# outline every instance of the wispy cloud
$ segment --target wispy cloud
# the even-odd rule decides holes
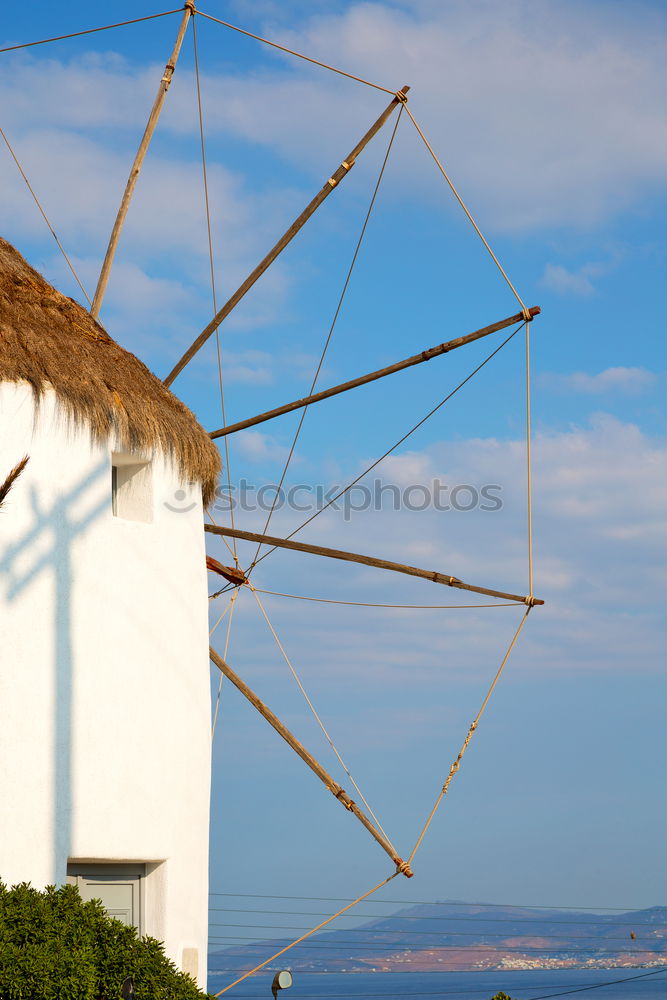
[[[562,265],[547,263],[544,270],[540,283],[544,287],[559,294],[587,297],[595,293],[594,279],[604,274],[606,270],[605,265],[594,263],[585,264],[575,271],[569,270]]]
[[[629,655],[637,669],[661,670],[665,628],[659,599],[663,549],[667,538],[667,441],[649,437],[633,425],[600,413],[588,425],[537,436],[534,444],[535,502],[535,592],[548,602],[533,615],[529,652],[522,646],[517,652],[517,662],[532,670],[625,670]],[[525,442],[488,438],[438,443],[424,451],[395,456],[385,472],[388,483],[433,482],[501,485],[503,508],[495,512],[380,510],[359,511],[346,523],[341,513],[327,512],[307,530],[312,541],[453,573],[468,582],[525,593],[526,581]],[[313,664],[312,649],[319,650],[316,677],[346,673],[360,683],[359,664],[363,662],[363,680],[368,686],[433,683],[433,664],[445,655],[450,669],[468,675],[487,671],[499,654],[499,630],[509,628],[500,610],[432,617],[427,612],[409,620],[391,611],[374,611],[374,627],[349,617],[342,632],[328,608],[310,604],[306,622],[299,602],[281,603],[282,621],[294,624],[293,655]],[[372,569],[325,560],[279,555],[263,563],[254,584],[268,589],[362,601],[367,600],[424,603],[474,603],[447,589]],[[295,526],[295,512],[282,508],[274,517],[275,534],[289,533]],[[410,627],[410,657],[404,657],[405,631]],[[260,452],[272,446],[259,438],[253,444]],[[632,572],[632,588],[627,587],[627,567]],[[631,652],[637,642],[642,652]]]
[[[278,463],[284,463],[290,449],[276,442],[272,436],[258,431],[247,430],[239,432],[236,436],[235,444],[241,456],[250,462],[257,463],[268,461]]]
[[[592,395],[599,395],[612,392],[627,395],[637,395],[650,390],[655,386],[658,376],[645,368],[620,366],[608,368],[596,374],[577,372],[566,374],[544,373],[539,378],[540,384],[549,389],[564,392],[574,392]]]
[[[500,6],[487,0],[441,4],[413,0],[409,4],[353,3],[333,12],[317,4],[295,14],[293,5],[259,7],[260,27],[294,47],[394,88],[410,81],[412,106],[455,179],[465,179],[463,192],[486,225],[505,230],[529,230],[549,226],[586,226],[619,213],[666,183],[667,141],[662,125],[667,71],[667,24],[657,13],[634,19],[605,3],[585,6],[546,0],[538,4],[523,0]],[[379,94],[334,78],[283,55],[268,52],[268,68],[232,74],[205,72],[206,127],[211,136],[235,136],[272,150],[288,161],[319,174],[340,160],[350,143],[378,112]],[[94,55],[67,62],[24,55],[11,60],[0,73],[0,94],[10,130],[31,130],[48,121],[53,128],[79,133],[94,126],[103,143],[116,131],[129,149],[144,121],[161,68],[133,66],[114,55]],[[175,136],[195,135],[194,82],[188,66],[180,66],[159,128]],[[413,182],[403,192],[417,198],[427,176],[435,179],[434,169],[407,120],[394,168]],[[577,294],[589,294],[593,274],[574,272],[575,281],[556,266],[548,279]],[[201,27],[216,38],[224,29],[208,23]],[[361,160],[355,175],[368,169]]]

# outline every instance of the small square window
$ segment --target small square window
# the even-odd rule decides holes
[[[112,512],[114,516],[122,519],[143,522],[153,522],[153,495],[151,462],[139,459],[131,454],[112,453]]]

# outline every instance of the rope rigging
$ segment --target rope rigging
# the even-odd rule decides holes
[[[300,943],[367,898],[392,881],[399,873],[395,872],[361,895],[290,944],[277,952],[269,958],[228,985],[214,995],[217,998],[252,975],[259,971],[267,965]]]
[[[184,8],[180,7],[175,9],[120,22],[110,24],[66,34],[0,48],[0,54],[58,41],[66,40],[120,27],[131,25],[164,17],[176,13],[180,13]]]
[[[299,532],[340,498],[392,453],[424,424],[457,393],[490,361],[511,341],[521,328],[523,322],[463,380],[438,403],[406,433],[360,474],[351,481],[324,505],[303,522],[286,537],[290,539]],[[254,568],[276,549],[271,548],[247,569],[248,576]]]
[[[223,658],[227,658],[230,640],[232,622],[235,604],[240,592],[240,588],[235,588],[232,594],[229,605],[229,613],[223,654]],[[224,676],[221,671],[220,675],[213,716],[211,738],[214,739],[217,722]],[[209,634],[209,639],[213,635],[220,621],[220,618]]]
[[[0,126],[0,133],[14,162],[47,226],[79,287],[89,305],[91,305],[91,301],[70,259],[47,216],[45,211],[32,186],[4,130]]]
[[[344,771],[351,781],[378,828],[384,836],[396,854],[398,853],[391,843],[391,841],[383,827],[350,771],[348,767],[333,741],[304,686],[291,660],[287,654],[273,626],[254,586],[250,583],[249,585],[264,619],[296,683],[321,730]]]
[[[353,272],[376,200],[397,132],[403,110],[403,105],[399,110],[373,192],[339,298],[329,330],[312,381],[308,395],[312,395],[318,380],[343,304],[352,276]],[[264,525],[262,533],[266,534],[272,518],[280,491],[284,482],[308,409],[308,403],[302,411],[283,469],[280,480]],[[252,562],[256,562],[261,548],[261,542],[257,548]]]
[[[242,28],[198,10],[199,14],[211,21],[284,52],[312,64],[328,70],[347,78],[388,94],[395,94],[393,90],[380,85],[313,58],[304,54]]]
[[[379,458],[286,537],[291,539],[388,457],[446,403],[511,341],[521,327],[525,325],[527,526],[529,597],[501,604],[461,605],[456,607],[499,607],[524,603],[528,605],[411,852],[406,862],[400,859],[328,733],[281,642],[260,599],[260,592],[305,601],[363,607],[446,608],[452,605],[394,605],[334,600],[259,590],[246,578],[261,561],[277,549],[277,544],[261,555],[262,540],[242,582],[228,584],[213,597],[233,587],[230,601],[211,629],[211,637],[228,614],[223,658],[211,649],[211,658],[221,672],[212,725],[214,735],[218,717],[223,676],[227,676],[258,708],[259,700],[226,663],[233,617],[241,586],[247,584],[295,680],[324,735],[378,827],[379,833],[356,805],[303,748],[297,749],[295,739],[264,705],[260,711],[318,775],[341,802],[356,815],[397,864],[396,871],[214,995],[220,996],[383,888],[399,874],[413,875],[410,867],[459,767],[534,604],[539,602],[533,597],[533,525],[531,447],[530,324],[533,311],[528,309],[472,215],[406,102],[407,86],[396,92],[198,10],[190,0],[183,7],[147,16],[0,49],[0,54],[182,13],[180,28],[123,194],[94,298],[90,299],[2,129],[0,133],[37,206],[94,315],[98,315],[121,230],[139,172],[165,99],[189,20],[193,20],[193,42],[197,101],[213,312],[213,318],[164,381],[168,387],[214,331],[216,335],[218,376],[223,430],[227,425],[219,330],[222,321],[271,264],[330,193],[344,179],[357,157],[398,107],[398,113],[382,166],[310,389],[312,396],[336,325],[404,109],[441,174],[521,307],[521,324],[461,382]],[[224,306],[218,311],[201,90],[195,19],[196,14],[309,63],[393,96],[388,106],[297,219]],[[292,459],[310,401],[306,401],[280,480],[281,487]],[[225,434],[225,453],[228,485],[231,496],[231,475],[228,446]],[[236,534],[232,533],[233,547],[223,538],[239,570],[236,548]],[[275,509],[278,488],[261,535],[265,536]],[[467,587],[483,593],[498,593]],[[234,531],[233,508],[230,514]]]
[[[206,156],[202,100],[197,39],[196,17],[192,17],[192,25],[193,47],[199,128],[201,153],[203,188],[206,219],[213,313],[217,314],[217,302],[210,205]],[[216,343],[216,354],[221,412],[223,427],[227,424],[223,373],[222,368],[219,328],[215,330]],[[228,443],[225,438],[224,450],[225,454],[225,465],[227,476],[228,496],[232,497],[231,478],[231,468]],[[233,557],[238,567],[236,539],[232,541]],[[233,505],[230,510],[231,527],[235,526]]]
[[[510,607],[521,606],[521,602],[505,602],[470,605],[425,605],[377,603],[347,601],[284,593],[256,588],[254,588],[257,593],[285,598],[335,605],[371,608],[412,610],[477,609],[496,607]]]

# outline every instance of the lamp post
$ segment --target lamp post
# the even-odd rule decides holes
[[[277,995],[279,990],[290,988],[293,984],[293,980],[291,972],[286,970],[282,970],[277,972],[274,977],[271,988],[274,1000],[277,1000]]]

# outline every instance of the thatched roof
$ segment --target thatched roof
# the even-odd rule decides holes
[[[220,466],[219,451],[189,409],[161,383],[139,359],[119,346],[79,304],[57,291],[25,261],[12,245],[0,238],[0,381],[30,383],[37,401],[48,387],[54,390],[66,417],[77,425],[87,425],[95,441],[108,441],[112,436],[121,450],[142,452],[158,450],[173,463],[184,481],[201,482],[205,505],[212,499]]]

